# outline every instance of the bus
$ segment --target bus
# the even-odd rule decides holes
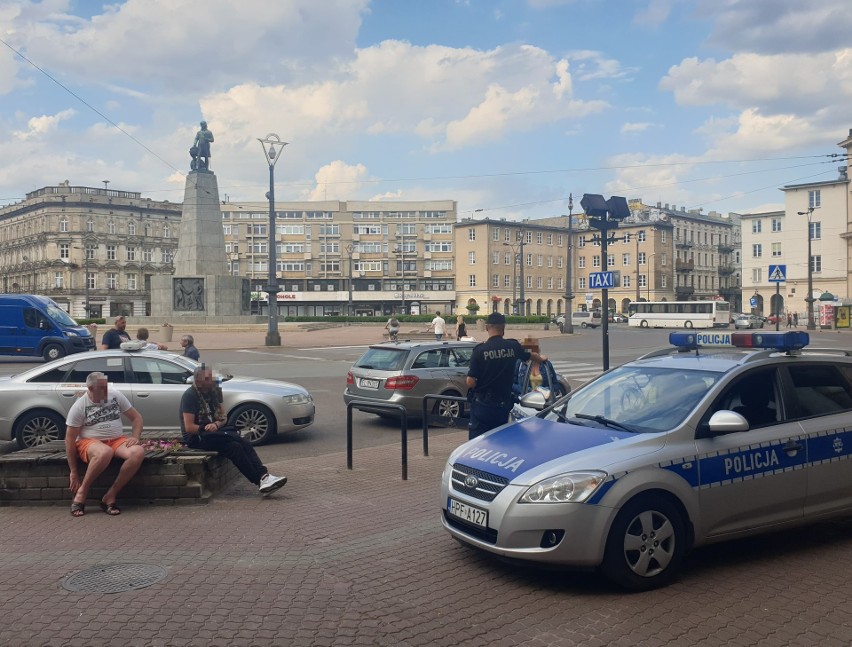
[[[728,327],[730,323],[730,302],[713,300],[696,301],[633,302],[628,305],[628,322],[630,326],[662,328],[701,328]]]

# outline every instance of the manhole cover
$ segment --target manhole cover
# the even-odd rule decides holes
[[[114,564],[96,566],[70,576],[63,581],[63,587],[69,591],[97,593],[115,593],[144,588],[151,585],[164,578],[168,572],[163,568],[158,566],[146,564]]]

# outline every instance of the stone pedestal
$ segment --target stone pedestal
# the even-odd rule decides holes
[[[191,171],[186,180],[178,247],[174,260],[174,274],[170,276],[153,276],[151,283],[151,316],[172,321],[181,317],[240,317],[250,314],[250,279],[228,275],[217,180],[215,174],[205,169]]]

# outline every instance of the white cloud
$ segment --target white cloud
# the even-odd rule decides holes
[[[335,160],[319,169],[315,175],[316,187],[307,191],[302,199],[309,200],[343,200],[352,199],[360,194],[359,190],[364,186],[364,180],[369,179],[366,167],[362,164],[350,165],[340,160]]]
[[[44,136],[56,131],[60,123],[65,120],[69,119],[75,114],[74,110],[68,109],[53,115],[44,115],[30,118],[27,122],[27,131],[17,131],[14,136],[20,140],[42,139]]]
[[[650,26],[657,27],[667,20],[670,14],[674,4],[674,0],[649,0],[648,4],[645,8],[638,11],[634,17],[634,24],[641,26]]]
[[[623,124],[621,128],[621,133],[624,134],[635,133],[639,133],[644,132],[650,128],[653,124],[646,122],[629,122]]]
[[[576,75],[579,80],[586,81],[598,79],[627,79],[635,72],[635,68],[623,67],[619,61],[604,56],[601,52],[590,50],[577,50],[568,53],[567,57],[574,65]]]

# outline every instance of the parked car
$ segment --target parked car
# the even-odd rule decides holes
[[[764,318],[753,314],[742,314],[737,317],[734,322],[734,327],[737,329],[745,329],[764,328]]]
[[[601,571],[620,586],[639,591],[670,584],[691,548],[764,532],[779,532],[802,524],[852,515],[852,472],[844,460],[852,455],[849,421],[852,410],[852,358],[842,351],[807,349],[807,332],[749,332],[671,332],[672,348],[659,350],[609,371],[547,408],[540,393],[523,396],[522,404],[542,409],[536,416],[499,427],[456,448],[449,457],[443,474],[439,501],[444,528],[458,541],[507,559]],[[697,345],[733,341],[736,348],[707,348]]]
[[[86,391],[85,381],[89,373],[99,371],[106,374],[111,385],[123,393],[143,417],[146,431],[172,431],[180,426],[179,402],[191,382],[197,363],[185,357],[162,351],[141,351],[107,350],[74,355],[48,363],[13,376],[0,377],[0,440],[16,440],[20,448],[35,446],[64,437],[66,416],[73,402]],[[309,392],[301,386],[277,380],[221,375],[215,376],[220,380],[228,422],[237,427],[252,444],[257,445],[268,441],[276,434],[289,432],[309,426],[314,421],[315,405]]]
[[[572,325],[583,328],[589,327],[594,328],[600,326],[602,321],[602,317],[600,311],[577,311],[572,313]],[[560,330],[565,324],[565,314],[556,317],[555,323],[560,326]]]
[[[620,313],[613,313],[609,315],[609,323],[628,323],[628,317]]]
[[[430,394],[463,397],[467,392],[466,377],[475,342],[443,341],[439,342],[405,342],[377,344],[369,347],[347,373],[344,400],[346,404],[355,399],[365,404],[358,409],[372,412],[384,417],[398,417],[399,411],[385,405],[403,405],[408,418],[422,418],[423,396]],[[456,425],[456,419],[467,417],[467,402],[437,399],[429,407],[432,414],[448,425]],[[558,397],[570,391],[570,384],[561,376]]]

